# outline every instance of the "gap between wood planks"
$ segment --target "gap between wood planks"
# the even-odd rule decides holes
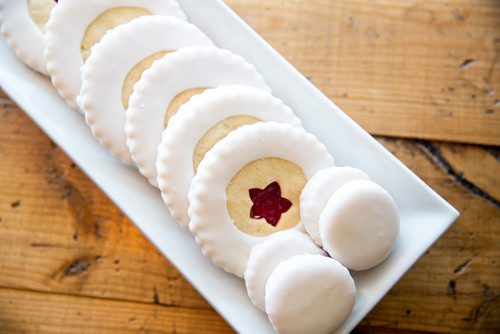
[[[228,324],[213,310],[201,310],[176,307],[166,308],[151,304],[146,305],[125,301],[118,301],[95,298],[78,297],[36,292],[6,288],[0,288],[0,300],[5,302],[0,313],[0,332],[15,333],[81,333],[83,327],[93,333],[162,333],[166,332],[179,333],[218,333],[233,332]]]
[[[478,196],[482,198],[488,202],[494,205],[498,208],[500,208],[500,201],[492,195],[486,191],[480,188],[470,181],[460,173],[455,170],[454,168],[442,155],[439,148],[435,147],[431,141],[418,140],[414,142],[432,159],[433,163],[437,164],[442,170],[456,181],[461,187]],[[499,149],[492,147],[487,148],[483,148],[487,153],[491,154],[490,150],[494,152],[495,159],[499,160],[497,156],[498,155]]]
[[[38,294],[47,295],[65,296],[84,299],[91,299],[103,301],[126,303],[141,305],[157,305],[161,307],[191,310],[202,311],[207,311],[212,310],[205,308],[201,307],[197,307],[181,306],[174,304],[168,304],[160,302],[159,298],[158,293],[155,286],[153,293],[154,295],[153,301],[149,302],[137,300],[123,299],[115,298],[107,296],[105,297],[100,297],[89,295],[83,294],[71,293],[56,291],[49,291],[39,290],[27,288],[20,288],[9,286],[4,286],[0,285],[0,298],[1,296],[1,290],[6,290],[22,292],[29,292]]]

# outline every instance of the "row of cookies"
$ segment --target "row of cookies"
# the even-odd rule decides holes
[[[391,205],[367,228],[379,197],[367,195],[366,185],[354,185],[353,191],[343,190],[344,180],[367,178],[344,176],[345,172],[325,172],[333,169],[333,158],[316,138],[302,129],[300,121],[286,105],[270,94],[270,89],[255,67],[229,51],[216,48],[206,35],[189,22],[174,1],[138,1],[134,0],[92,1],[62,0],[53,9],[46,26],[45,55],[39,63],[24,60],[43,73],[46,67],[54,85],[69,105],[82,111],[95,137],[125,164],[134,163],[151,184],[160,188],[164,200],[174,217],[192,232],[203,251],[215,264],[245,280],[251,300],[268,314],[275,329],[281,332],[299,329],[319,331],[335,329],[350,312],[354,304],[355,288],[351,276],[343,264],[354,270],[366,269],[384,259],[394,244],[396,224],[386,224],[387,210],[396,210]],[[34,14],[47,11],[55,5],[52,0],[24,1],[0,0],[2,30],[20,57],[26,54],[12,38],[13,18],[6,19],[7,7],[12,11],[22,8],[44,31],[43,19]],[[357,247],[365,251],[352,253],[354,258],[362,261],[373,247],[378,248],[381,240],[385,242],[378,258],[365,260],[364,268],[353,266],[341,256],[343,251],[349,254]],[[342,264],[330,258],[305,234],[303,225],[315,241]],[[307,288],[314,280],[328,280],[322,288]],[[301,278],[286,284],[282,281],[296,276]],[[313,251],[305,251],[301,244],[308,244]],[[305,292],[311,299],[306,303],[302,298]],[[354,220],[357,231],[348,230]],[[320,176],[326,173],[331,180],[327,182]],[[374,234],[380,238],[366,243]],[[302,254],[311,254],[312,258],[303,259]]]
[[[301,128],[290,124],[271,121],[248,124],[231,131],[206,152],[195,173],[181,170],[181,166],[192,163],[194,171],[196,160],[195,142],[204,145],[204,137],[217,127],[216,120],[201,126],[204,130],[183,136],[201,117],[225,110],[224,101],[235,90],[256,90],[241,86],[223,86],[200,94],[184,104],[179,113],[172,118],[172,129],[166,129],[158,151],[158,181],[167,206],[180,221],[184,216],[190,229],[206,256],[223,269],[245,279],[248,294],[255,305],[267,313],[274,328],[280,332],[328,332],[338,327],[350,313],[355,302],[356,288],[348,270],[367,270],[381,263],[393,250],[399,231],[399,220],[395,203],[389,193],[372,181],[360,170],[349,167],[333,167],[333,161],[323,145]],[[246,110],[247,100],[233,97],[230,107]],[[178,150],[184,151],[186,164],[176,160]],[[176,119],[186,119],[183,127],[177,127]],[[187,180],[185,187],[176,182],[176,177]],[[311,239],[310,234],[323,246],[325,252]],[[261,91],[262,98],[267,95],[269,99],[276,99]],[[211,102],[211,95],[219,98]],[[188,190],[188,200],[183,203]],[[304,254],[312,255],[303,259]]]

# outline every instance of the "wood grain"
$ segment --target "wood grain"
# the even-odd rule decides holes
[[[498,63],[500,54],[500,2],[493,0],[419,1],[387,1],[352,0],[340,1],[320,0],[300,1],[227,0],[230,6],[273,46],[347,113],[372,134],[498,145],[500,140],[500,67]]]
[[[500,207],[492,203],[462,184],[442,166],[443,162],[449,163],[455,170],[462,170],[465,175],[477,173],[483,167],[473,160],[444,159],[428,149],[436,144],[405,140],[397,140],[382,138],[381,142],[421,178],[461,212],[461,217],[455,223],[398,283],[362,323],[366,325],[436,332],[469,333],[496,333],[500,327],[500,262],[500,250],[498,243],[500,232]],[[490,152],[467,145],[455,145],[457,155],[470,150],[484,159]],[[497,171],[499,166],[497,161],[496,165]]]
[[[156,302],[168,305],[178,305],[187,307],[208,308],[207,304],[181,275],[142,237],[140,233],[88,178],[18,109],[7,105],[0,113],[0,153],[4,162],[0,170],[1,188],[9,191],[0,191],[0,266],[5,274],[0,275],[0,286],[24,289],[146,302]]]
[[[61,333],[149,333],[230,333],[231,329],[215,312],[208,310],[200,310],[177,307],[168,307],[157,305],[91,298],[86,298],[63,295],[0,288],[0,332],[9,334],[26,333],[52,334]]]

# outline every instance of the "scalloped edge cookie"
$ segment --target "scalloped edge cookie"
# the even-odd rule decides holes
[[[126,143],[125,126],[125,114],[126,110],[122,102],[122,94],[124,81],[133,68],[147,57],[162,51],[174,51],[180,48],[193,45],[213,45],[209,38],[194,25],[176,18],[162,15],[151,15],[137,18],[110,31],[93,48],[90,56],[82,69],[82,85],[78,100],[80,108],[84,112],[86,121],[95,137],[117,157],[126,164],[132,164],[132,159]],[[134,46],[131,50],[130,45]]]
[[[44,57],[45,43],[45,39],[44,34],[35,23],[30,15],[27,0],[0,0],[0,31],[5,38],[9,46],[14,52],[19,59],[32,69],[48,77],[48,72],[46,66],[46,61]]]
[[[46,43],[45,56],[47,63],[47,70],[51,77],[52,83],[59,93],[66,101],[69,106],[78,110],[76,99],[80,92],[81,85],[80,72],[83,61],[80,51],[83,37],[88,26],[101,14],[110,9],[118,7],[134,7],[146,9],[152,14],[168,15],[177,17],[181,19],[186,19],[177,2],[170,0],[114,0],[110,1],[96,0],[65,0],[58,3],[52,12],[46,27]]]
[[[242,232],[234,225],[228,213],[226,199],[226,189],[229,183],[238,172],[250,162],[267,157],[275,157],[290,161],[300,167],[307,178],[311,177],[319,170],[334,165],[334,161],[323,144],[314,136],[301,128],[297,128],[285,123],[267,122],[260,122],[238,128],[216,144],[205,156],[198,167],[198,171],[191,184],[188,196],[190,204],[188,212],[190,219],[189,227],[204,254],[212,260],[214,264],[237,276],[242,277],[244,272],[244,268],[252,247],[267,238],[248,235]],[[299,229],[303,226],[300,223],[293,228]]]
[[[164,201],[174,218],[178,220],[184,228],[188,228],[189,218],[187,213],[189,205],[188,197],[189,187],[195,172],[193,168],[185,167],[193,164],[193,153],[199,140],[214,126],[229,117],[241,115],[252,116],[262,121],[273,121],[287,123],[297,127],[301,127],[301,121],[294,115],[293,111],[280,100],[267,92],[250,86],[232,85],[209,89],[200,94],[195,96],[188,102],[181,106],[178,113],[172,117],[167,128],[163,133],[161,142],[158,148],[157,170],[158,174],[158,183]]]
[[[157,173],[156,169],[157,151],[164,129],[164,118],[171,101],[180,93],[193,88],[213,88],[223,85],[239,84],[253,86],[270,92],[270,88],[254,66],[245,61],[242,57],[229,51],[212,47],[195,46],[180,49],[163,57],[146,70],[135,86],[134,91],[129,101],[129,107],[126,112],[126,122],[125,129],[127,137],[127,143],[133,160],[138,167],[141,174],[145,176],[153,186],[157,187]]]

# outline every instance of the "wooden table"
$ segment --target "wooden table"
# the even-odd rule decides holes
[[[357,328],[358,333],[431,331],[436,332],[500,332],[500,163],[500,94],[500,2],[496,0],[457,1],[281,0],[228,0],[228,4],[344,110],[462,213],[460,219],[414,266]],[[0,98],[0,333],[160,333],[195,332],[218,333],[232,331],[180,274],[155,250],[133,225],[79,169],[4,93]]]

